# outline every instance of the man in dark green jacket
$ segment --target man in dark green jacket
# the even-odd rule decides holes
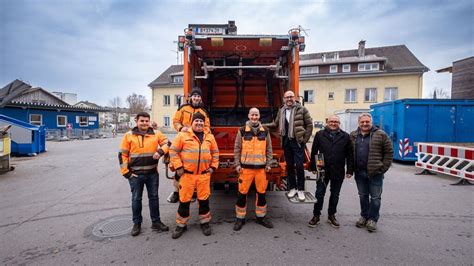
[[[284,150],[289,188],[290,190],[287,195],[289,199],[297,195],[299,201],[305,201],[304,190],[304,181],[305,183],[304,170],[305,146],[312,134],[313,126],[312,119],[307,109],[298,102],[296,101],[294,91],[286,91],[283,99],[285,104],[279,111],[274,122],[269,124],[263,125],[270,128],[277,127],[280,133],[282,146]]]
[[[369,232],[375,232],[379,216],[379,212],[381,204],[381,197],[383,184],[384,174],[390,167],[393,159],[393,148],[391,140],[384,131],[373,126],[371,114],[364,113],[359,116],[358,122],[359,126],[357,130],[353,131],[350,135],[354,153],[354,159],[355,178],[357,185],[361,209],[361,216],[355,225],[360,228],[366,227]]]

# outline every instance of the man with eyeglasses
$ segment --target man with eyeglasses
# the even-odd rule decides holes
[[[335,216],[340,192],[344,178],[351,178],[353,171],[353,155],[352,146],[349,134],[340,129],[340,120],[338,116],[333,115],[328,118],[326,127],[315,135],[313,142],[311,153],[310,169],[316,174],[316,157],[319,153],[323,155],[324,161],[324,169],[325,173],[324,178],[318,179],[316,193],[317,202],[314,204],[313,217],[307,226],[314,227],[319,224],[321,212],[327,187],[330,182],[330,194],[328,210],[328,223],[335,228],[339,228],[340,225]],[[347,170],[344,169],[347,164]]]
[[[393,149],[392,142],[385,132],[373,126],[372,121],[372,116],[368,113],[362,113],[358,119],[359,126],[357,130],[353,131],[350,135],[355,157],[354,163],[355,179],[357,185],[361,209],[361,216],[356,223],[357,228],[365,228],[370,232],[375,232],[377,228],[377,224],[379,217],[379,212],[381,204],[381,198],[384,175],[388,170],[391,165],[393,158]]]
[[[298,200],[302,202],[305,200],[304,189],[304,181],[305,183],[304,170],[305,146],[312,134],[313,126],[313,122],[308,110],[298,102],[295,99],[295,95],[293,91],[286,91],[284,94],[284,106],[280,109],[274,122],[264,125],[270,128],[278,128],[280,133],[282,146],[284,150],[289,188],[291,190],[286,194],[289,199],[298,196]]]

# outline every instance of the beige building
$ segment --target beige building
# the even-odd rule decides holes
[[[166,131],[174,131],[172,123],[173,116],[181,104],[183,95],[183,65],[172,65],[157,78],[148,85],[152,90],[151,120],[156,122],[161,130]]]
[[[300,94],[303,98],[306,106],[310,112],[315,123],[321,125],[325,123],[325,118],[338,111],[349,109],[369,109],[372,104],[404,98],[421,98],[423,86],[423,73],[429,70],[410,51],[405,45],[370,48],[365,48],[365,41],[360,41],[358,49],[300,55]]]
[[[349,109],[369,109],[372,104],[404,98],[422,98],[423,80],[423,73],[429,70],[411,52],[405,45],[401,45],[370,48],[365,48],[365,41],[361,41],[357,49],[300,55],[300,95],[311,114],[316,125],[322,126],[328,116],[336,112]],[[148,85],[152,90],[152,118],[163,129],[172,128],[172,117],[179,106],[182,95],[183,65],[172,65],[155,80]]]

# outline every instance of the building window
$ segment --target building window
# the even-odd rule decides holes
[[[343,67],[343,72],[350,72],[350,64],[344,64]]]
[[[172,83],[182,84],[183,82],[183,76],[173,76]]]
[[[314,91],[312,90],[304,90],[304,102],[307,103],[314,103]]]
[[[367,102],[375,102],[377,101],[376,88],[366,88],[365,91],[364,101]]]
[[[169,106],[170,104],[170,95],[163,95],[163,100],[164,104],[162,105],[166,106]]]
[[[357,89],[353,88],[354,89],[346,89],[345,94],[345,102],[357,102]]]
[[[397,100],[398,98],[398,88],[396,87],[387,87],[386,89],[385,87],[384,101],[390,101]]]
[[[328,100],[334,100],[334,92],[329,92],[328,95]]]
[[[301,67],[300,69],[300,73],[301,75],[318,74],[319,72],[319,67],[317,66],[312,66],[310,67]]]
[[[79,121],[78,122],[80,127],[87,127],[88,125],[88,116],[79,116],[78,119]]]
[[[40,114],[30,114],[29,119],[29,123],[34,125],[41,126],[42,124],[42,115]]]
[[[358,65],[358,71],[375,71],[379,70],[379,63],[362,63]]]
[[[175,106],[181,106],[182,99],[181,95],[175,95]]]
[[[164,124],[163,122],[164,127],[170,127],[170,117],[168,116],[164,116]]]
[[[330,68],[330,73],[337,73],[338,71],[338,66],[336,65],[331,65]]]
[[[67,123],[67,116],[59,115],[57,115],[57,127],[66,127]]]

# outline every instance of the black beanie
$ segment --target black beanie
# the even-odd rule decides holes
[[[194,87],[192,90],[190,95],[193,96],[191,95],[197,94],[202,97],[202,92],[200,88],[198,87]]]
[[[197,113],[194,113],[192,117],[192,119],[193,123],[195,119],[200,119],[204,121],[205,121],[205,116],[199,112],[195,112]]]

